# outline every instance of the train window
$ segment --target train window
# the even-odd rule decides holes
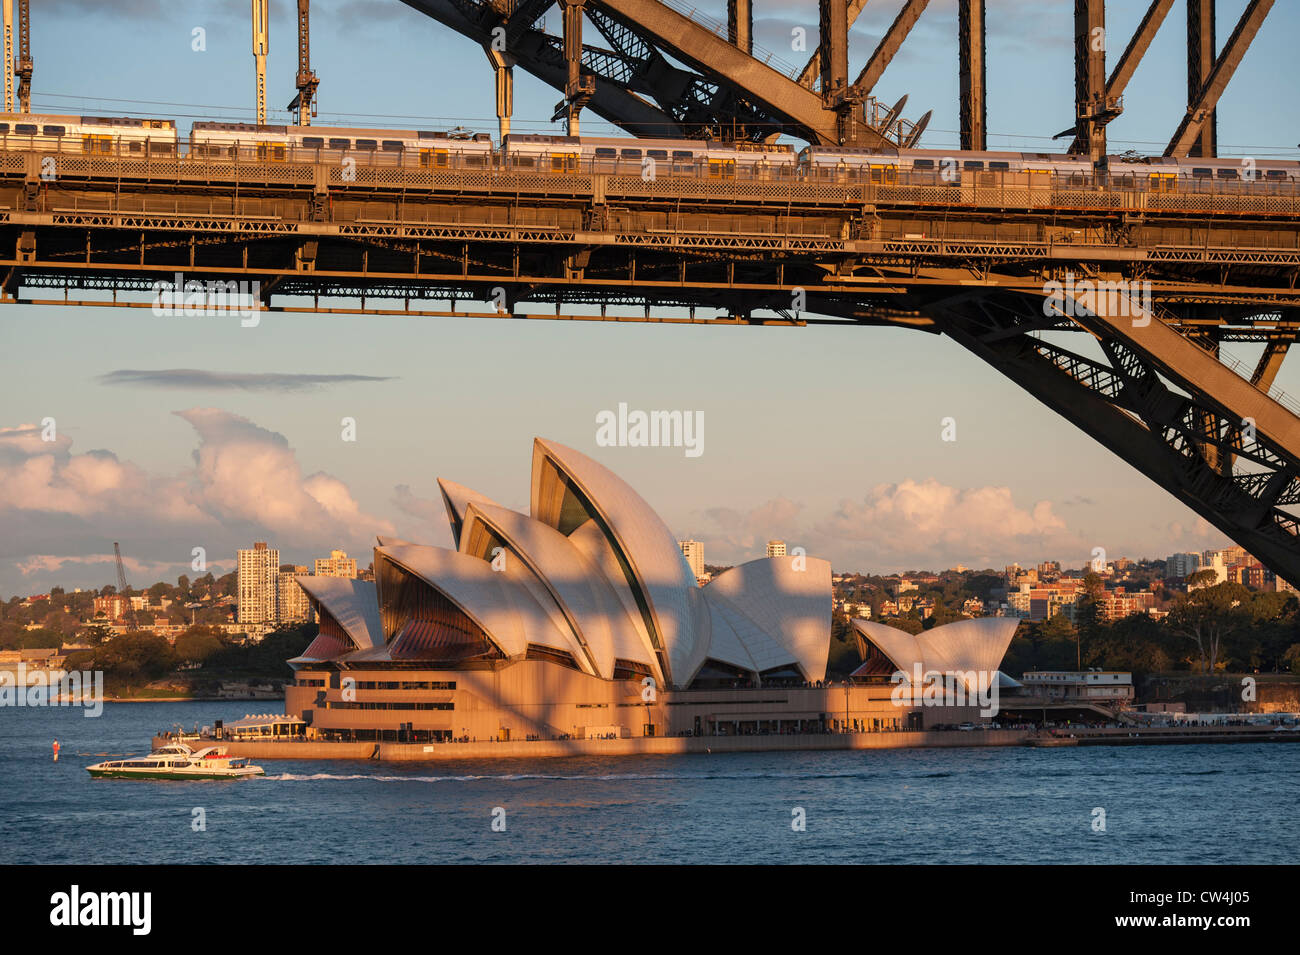
[[[137,153],[141,152],[143,147],[141,143],[137,141],[129,143],[129,151],[133,153]]]
[[[302,146],[311,149],[316,149],[323,148],[325,144],[325,141],[323,137],[304,137],[302,140]]]
[[[1003,161],[989,161],[989,171],[1009,171],[1009,162]]]
[[[597,158],[612,158],[616,156],[617,152],[614,148],[608,147],[597,147],[594,153]]]
[[[277,161],[285,161],[287,153],[287,146],[283,143],[258,143],[256,149],[256,155],[258,159]]]
[[[620,151],[620,157],[624,159],[640,159],[642,155],[642,151],[639,149],[625,148]]]
[[[38,131],[38,127],[33,124],[27,124],[21,123],[15,125],[15,132],[20,134],[35,135]]]
[[[9,123],[0,123],[0,134],[9,134]]]
[[[1228,168],[1219,168],[1217,171],[1217,175],[1219,179],[1234,180],[1238,178],[1237,171],[1236,169]]]
[[[149,152],[155,154],[167,154],[173,152],[173,147],[171,143],[161,142],[149,142]]]
[[[64,126],[56,125],[46,125],[43,129],[43,134],[47,136],[62,136],[66,134],[66,129]]]
[[[646,155],[654,159],[659,159],[668,160],[668,151],[661,149],[652,149],[646,151]]]
[[[933,159],[916,159],[913,163],[913,168],[920,170],[932,170],[936,167]]]
[[[578,158],[578,154],[558,153],[553,153],[551,156],[551,170],[554,172],[573,172],[577,170]]]
[[[372,151],[377,149],[378,145],[377,141],[372,139],[356,139],[356,148],[359,150],[365,150]]]
[[[351,144],[351,140],[347,138],[329,138],[329,149],[335,149],[346,150],[350,148]]]
[[[692,162],[694,159],[694,155],[691,151],[685,150],[674,150],[672,153],[672,160],[679,162]]]
[[[963,169],[967,170],[978,171],[984,169],[984,161],[968,160],[963,163]]]
[[[404,144],[400,141],[386,140],[382,142],[382,150],[388,152],[400,152],[404,151]]]
[[[1285,171],[1281,170],[1266,170],[1264,174],[1266,179],[1271,180],[1283,180],[1287,177]]]
[[[469,154],[462,157],[463,163],[468,166],[479,167],[486,165],[486,160],[484,156],[479,154]]]
[[[1207,167],[1194,167],[1191,174],[1193,178],[1202,179],[1207,179],[1212,177],[1212,170]]]
[[[535,164],[535,161],[533,157],[525,156],[516,156],[512,159],[514,165],[520,168],[534,168]]]

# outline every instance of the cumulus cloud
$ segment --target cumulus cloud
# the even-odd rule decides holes
[[[391,377],[345,374],[250,373],[213,371],[197,369],[168,369],[146,370],[118,369],[102,375],[97,379],[103,385],[130,385],[170,389],[204,389],[287,392],[324,389],[328,385],[360,382],[379,382],[395,380]]]
[[[804,546],[811,554],[834,554],[843,567],[864,569],[940,568],[959,563],[988,566],[1021,558],[1027,553],[1086,552],[1078,535],[1071,533],[1047,500],[1024,506],[1016,503],[1008,487],[954,488],[931,478],[876,485],[861,499],[843,501],[819,518],[804,515],[804,506],[784,498],[771,500],[753,509],[715,508],[703,512],[710,526],[702,535],[707,553],[725,561],[741,561],[761,554],[767,538],[781,538],[790,546]]]
[[[152,582],[163,568],[191,574],[192,548],[203,547],[212,567],[255,539],[265,539],[284,550],[287,563],[339,546],[363,552],[376,533],[394,533],[391,523],[365,512],[342,480],[320,471],[306,476],[287,438],[234,414],[216,408],[194,408],[175,413],[193,427],[198,440],[190,465],[170,474],[151,474],[105,450],[71,453],[71,441],[44,442],[36,425],[0,429],[0,560],[0,586],[18,580],[49,584],[54,573],[83,568],[88,579],[111,551],[111,541],[120,540],[142,574]]]

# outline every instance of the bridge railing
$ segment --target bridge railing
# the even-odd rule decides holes
[[[849,176],[803,175],[798,167],[739,167],[726,178],[679,174],[641,175],[639,164],[632,171],[610,161],[592,161],[565,173],[458,164],[435,168],[389,164],[348,166],[296,161],[274,162],[167,155],[122,158],[64,154],[49,166],[43,152],[0,151],[0,178],[24,177],[35,168],[43,181],[126,185],[131,183],[224,186],[311,187],[323,185],[334,195],[357,191],[462,193],[486,196],[565,197],[600,202],[611,196],[629,200],[695,200],[702,204],[791,204],[840,207],[865,205],[1041,211],[1139,211],[1188,215],[1251,214],[1288,217],[1300,215],[1300,184],[1272,182],[1238,183],[1188,180],[1186,187],[1175,191],[1145,189],[1143,183],[1080,182],[1078,177],[1056,177],[1049,183],[1022,184],[1013,173],[984,175],[948,183],[932,175],[908,173],[882,183]]]

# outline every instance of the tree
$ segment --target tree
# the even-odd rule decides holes
[[[86,627],[81,631],[80,636],[81,640],[94,646],[100,645],[112,638],[113,632],[107,627],[99,624],[95,624]]]
[[[196,627],[191,628],[177,637],[174,647],[174,654],[178,660],[191,663],[202,663],[213,657],[226,647],[223,641],[210,627]]]
[[[1241,584],[1223,583],[1199,589],[1177,598],[1170,610],[1168,621],[1171,631],[1196,643],[1202,672],[1211,675],[1219,665],[1223,641],[1228,635],[1249,622],[1249,614],[1241,606],[1248,593]]]

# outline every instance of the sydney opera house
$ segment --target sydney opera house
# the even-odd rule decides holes
[[[731,568],[699,587],[673,535],[645,500],[613,472],[581,452],[541,438],[534,441],[529,514],[508,509],[463,486],[439,479],[455,548],[428,546],[381,536],[374,550],[374,581],[300,576],[319,622],[319,635],[292,664],[296,677],[286,692],[286,711],[307,723],[310,736],[323,739],[417,742],[805,732],[915,728],[956,718],[897,706],[882,674],[891,669],[909,672],[924,651],[910,635],[876,624],[857,630],[865,666],[851,683],[827,684],[832,608],[830,564],[801,554],[758,559]],[[995,671],[1016,623],[993,618],[935,628],[926,635],[926,659],[960,666],[976,662]]]

